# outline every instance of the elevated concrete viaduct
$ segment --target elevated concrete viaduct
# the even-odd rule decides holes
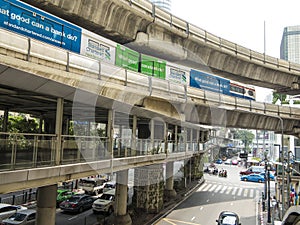
[[[174,16],[154,6],[149,2],[145,1],[131,0],[112,0],[92,1],[76,0],[78,1],[66,0],[23,0],[26,2],[37,7],[41,8],[87,29],[133,48],[139,51],[153,55],[170,61],[200,69],[209,71],[234,80],[259,86],[273,89],[280,93],[293,94],[300,94],[299,84],[300,66],[296,64],[285,61],[268,56],[223,39],[212,34]]]

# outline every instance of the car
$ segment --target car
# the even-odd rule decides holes
[[[92,208],[93,206],[93,211],[94,213],[98,213],[101,212],[106,213],[110,215],[114,210],[115,193],[115,189],[112,189],[102,194],[102,196],[96,200],[94,202]]]
[[[28,210],[23,210],[15,213],[8,218],[2,221],[6,225],[34,225],[36,220],[36,210],[32,209],[26,209]]]
[[[75,192],[63,189],[58,189],[57,192],[57,197],[56,204],[57,202],[57,207],[59,207],[59,204],[64,201],[68,199],[73,195],[75,194]]]
[[[115,189],[116,187],[116,183],[114,182],[107,182],[106,184],[105,182],[103,189],[103,193],[104,193],[112,189]]]
[[[75,212],[80,213],[87,209],[93,208],[92,207],[92,205],[94,201],[94,197],[93,199],[92,196],[84,194],[77,194],[70,197],[70,198],[64,201],[59,205],[60,209],[64,211],[65,212]]]
[[[232,164],[232,160],[231,159],[227,159],[224,163],[226,165],[231,165]]]
[[[245,175],[241,176],[241,180],[244,181],[258,182],[261,183],[265,181],[265,177],[259,174],[256,174],[252,173],[254,174]]]
[[[258,174],[263,172],[265,171],[265,167],[263,166],[252,166],[250,167],[246,170],[240,171],[240,175],[248,175],[254,173]]]
[[[275,176],[274,175],[271,171],[269,176],[270,178],[270,180],[274,181],[275,180]],[[260,175],[264,176],[266,179],[265,172],[261,172],[263,173],[260,173]]]
[[[233,159],[231,163],[233,164],[231,165],[238,165],[238,160],[237,159]]]
[[[216,162],[218,164],[222,164],[223,163],[222,159],[217,159]]]
[[[5,219],[9,217],[17,212],[24,210],[28,209],[27,208],[27,207],[17,205],[13,205],[4,203],[0,203],[0,221]]]
[[[219,215],[218,219],[216,221],[218,225],[241,225],[241,223],[239,221],[239,217],[236,213],[229,211],[222,211]]]

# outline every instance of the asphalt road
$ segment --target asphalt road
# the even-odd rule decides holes
[[[177,207],[166,217],[160,220],[156,225],[183,225],[187,224],[192,225],[209,225],[216,224],[216,220],[220,212],[227,210],[235,212],[239,215],[242,225],[258,225],[258,206],[257,201],[261,198],[261,194],[264,190],[264,183],[257,183],[240,181],[239,170],[245,169],[236,166],[222,165],[218,165],[219,169],[226,169],[228,172],[228,177],[224,178],[213,175],[205,174],[205,183],[196,191]],[[274,180],[270,189],[274,192]]]

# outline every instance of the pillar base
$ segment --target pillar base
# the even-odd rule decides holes
[[[110,217],[109,218],[109,224],[118,225],[132,225],[132,221],[130,216],[128,213],[125,215],[119,216],[111,214],[113,215]]]
[[[167,198],[175,198],[177,196],[177,192],[173,189],[174,190],[164,190],[164,196]]]

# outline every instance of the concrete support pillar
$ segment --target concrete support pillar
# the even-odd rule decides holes
[[[58,98],[57,101],[56,117],[55,126],[55,133],[57,137],[55,160],[55,164],[58,165],[60,165],[61,161],[62,149],[62,132],[63,114],[63,110],[64,112],[63,106],[64,102],[63,98]]]
[[[197,147],[197,151],[200,151],[200,137],[199,139],[200,134],[200,130],[197,130],[196,133],[196,137]]]
[[[3,132],[7,132],[8,124],[9,110],[7,109],[4,110],[3,125],[2,130]]]
[[[175,190],[174,189],[174,176],[173,178],[174,170],[174,162],[167,162],[166,167],[166,184],[165,197],[170,198],[175,197],[177,194]]]
[[[164,149],[164,153],[167,154],[168,154],[168,143],[169,145],[168,140],[168,124],[166,123],[164,123],[164,144],[165,142]]]
[[[156,213],[160,212],[163,207],[164,182],[163,175],[163,168],[161,164],[147,166],[135,168],[134,173],[134,186],[133,205],[138,209],[144,210],[149,213]]]
[[[151,147],[152,153],[153,155],[155,151],[154,148],[155,150],[154,139],[154,135],[155,125],[155,121],[152,119],[150,122],[150,133]]]
[[[188,150],[187,143],[187,128],[184,127],[184,137],[183,135],[184,140],[185,152],[189,151]]]
[[[130,156],[136,156],[136,139],[137,123],[137,116],[135,115],[133,115],[133,123],[132,128],[131,143],[131,153],[132,155]]]
[[[37,213],[36,224],[40,224],[55,225],[56,207],[57,186],[58,185],[51,185],[49,186],[40,187],[38,188],[37,197]]]
[[[176,142],[174,144],[175,148],[175,152],[178,152],[178,127],[176,124],[175,129],[175,138],[174,142]]]
[[[125,170],[117,172],[116,183],[117,184],[116,189],[116,194],[115,207],[114,214],[112,218],[112,224],[119,225],[131,225],[132,221],[130,216],[127,212],[127,207],[128,187],[128,170]]]
[[[111,163],[111,174],[113,170],[113,162],[114,154],[113,150],[114,144],[114,125],[115,111],[111,109],[108,112],[108,121],[107,128],[108,146],[108,150],[107,150],[110,155]]]

